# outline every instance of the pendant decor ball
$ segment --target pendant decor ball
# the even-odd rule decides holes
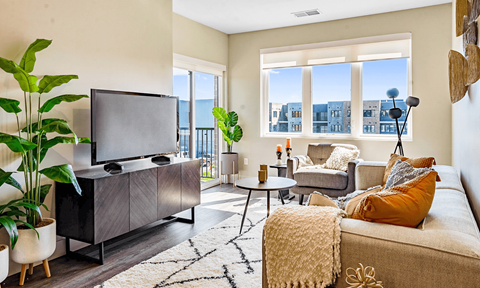
[[[346,283],[351,286],[347,288],[383,288],[382,282],[375,279],[375,272],[374,268],[370,266],[364,267],[360,262],[356,269],[350,268],[352,267],[347,268],[346,273],[347,274]]]

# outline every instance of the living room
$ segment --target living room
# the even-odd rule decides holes
[[[236,113],[244,136],[231,147],[238,154],[236,175],[224,176],[213,170],[227,146],[212,121],[215,138],[214,148],[192,158],[200,158],[202,169],[210,170],[201,175],[201,204],[195,209],[195,224],[174,222],[156,226],[144,226],[139,233],[127,234],[118,243],[106,242],[104,265],[65,256],[67,249],[75,250],[86,246],[73,238],[69,249],[63,236],[56,237],[56,250],[50,258],[51,277],[47,278],[39,260],[35,262],[34,274],[25,276],[24,287],[92,287],[106,283],[104,287],[133,287],[135,285],[107,283],[109,279],[162,252],[173,253],[173,248],[234,216],[238,230],[249,192],[231,184],[236,181],[257,176],[260,165],[275,163],[278,143],[282,145],[281,163],[286,164],[286,138],[291,138],[292,156],[306,154],[309,143],[339,143],[358,147],[361,160],[387,162],[398,141],[397,134],[385,132],[396,122],[388,122],[380,107],[376,111],[379,121],[368,128],[361,122],[374,117],[360,104],[367,100],[390,104],[387,89],[399,88],[398,104],[412,95],[421,101],[400,124],[406,123],[401,143],[407,157],[434,157],[437,165],[453,166],[457,172],[475,218],[479,222],[480,191],[476,191],[479,154],[475,150],[478,117],[477,84],[471,84],[455,104],[451,99],[449,51],[455,50],[465,55],[463,37],[458,34],[457,7],[469,1],[396,1],[392,3],[377,1],[349,1],[343,4],[312,1],[270,1],[225,4],[219,1],[165,0],[125,1],[49,1],[4,0],[0,14],[0,57],[20,63],[23,53],[35,39],[53,40],[49,47],[37,53],[34,76],[74,74],[79,76],[53,91],[55,95],[74,94],[91,96],[91,89],[96,89],[180,96],[181,101],[195,94],[194,83],[186,80],[193,75],[211,75],[216,84],[214,105]],[[78,137],[91,137],[91,99],[81,99],[75,102],[56,105],[48,117],[65,119]],[[349,95],[344,98],[315,97],[315,66],[349,65],[345,86],[337,88]],[[73,171],[92,169],[91,145],[80,143],[76,145],[57,145],[49,151],[42,165],[71,164]],[[299,103],[303,113],[295,114],[303,120],[292,130],[273,131],[270,110],[272,103]],[[315,105],[343,100],[350,119],[338,130],[332,126],[321,127],[320,121],[314,122]],[[255,273],[236,275],[236,287],[262,287],[261,255],[262,243],[258,241],[247,254]],[[365,63],[401,61],[400,65],[384,66],[382,83],[371,82],[372,91],[382,91],[369,98],[363,85],[368,77]],[[2,71],[0,75],[0,98],[14,99],[24,103],[23,92],[13,76]],[[213,119],[211,108],[199,110],[200,90],[197,98],[188,98],[190,111],[197,111],[187,121],[187,127],[202,127],[201,118]],[[6,145],[1,145],[0,169],[15,172],[23,160],[19,153],[11,153]],[[253,192],[247,216],[266,216],[266,193]],[[57,218],[55,184],[51,190],[40,209],[44,217]],[[19,264],[10,259],[8,278],[1,283],[5,288],[18,285],[23,263]],[[12,135],[17,134],[17,122],[13,114],[1,111],[0,131]],[[0,187],[0,204],[22,197],[22,193],[9,184]],[[289,69],[301,76],[279,84],[272,81]],[[284,98],[269,94],[272,89],[281,90],[288,86],[297,88]],[[381,267],[374,266],[378,278],[387,287],[409,287],[388,284],[390,279],[382,278]],[[179,149],[188,148],[193,156],[195,138],[189,138]],[[296,17],[292,13],[318,9],[312,16]],[[9,244],[9,236],[3,228],[0,234],[0,244]],[[274,211],[280,204],[274,191],[269,203]],[[22,185],[26,185],[22,173],[13,173],[13,177]],[[286,201],[297,206],[301,195],[290,192],[296,198]],[[206,287],[188,282],[172,287]],[[277,169],[270,168],[266,173],[271,177],[277,176]],[[360,52],[373,58],[353,59]],[[188,210],[178,214],[185,219],[191,216]],[[54,184],[52,180],[43,177],[42,184]],[[225,287],[203,279],[212,287]],[[351,47],[339,55],[340,47]],[[447,284],[424,287],[452,287]],[[397,82],[386,78],[400,76]],[[212,276],[193,273],[194,277]],[[252,258],[249,253],[260,253]],[[251,226],[247,221],[243,229]]]

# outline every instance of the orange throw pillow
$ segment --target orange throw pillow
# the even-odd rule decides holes
[[[375,193],[365,196],[355,208],[352,218],[373,222],[384,223],[409,227],[415,227],[427,216],[433,201],[435,191],[437,172],[431,171],[419,176],[412,180],[397,186]]]
[[[391,171],[397,160],[400,160],[406,162],[415,168],[430,168],[434,165],[436,165],[436,163],[434,157],[427,157],[409,158],[399,155],[392,153],[386,167],[383,180],[383,185],[385,185],[389,175],[390,175]],[[437,174],[437,181],[440,181],[440,179]]]

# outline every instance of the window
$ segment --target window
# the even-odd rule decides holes
[[[275,69],[269,70],[269,86],[268,97],[269,109],[271,112],[275,111],[279,111],[280,117],[270,117],[269,132],[301,132],[301,110],[299,111],[302,107],[302,68],[285,68],[283,69]],[[288,111],[293,111],[290,118]],[[297,120],[293,121],[293,118],[300,118]]]
[[[393,87],[399,88],[400,94],[395,101],[395,106],[401,109],[403,114],[399,121],[401,130],[406,119],[407,106],[405,100],[409,92],[409,73],[411,42],[410,33],[405,33],[360,39],[311,44],[296,51],[293,47],[261,49],[263,98],[262,135],[267,135],[271,132],[284,133],[297,133],[297,135],[313,137],[319,134],[339,134],[337,135],[319,135],[319,137],[329,137],[361,139],[363,135],[374,136],[396,137],[396,122],[389,117],[389,111],[393,106],[393,100],[387,98],[386,91]],[[408,133],[411,129],[405,127],[403,133],[411,137]],[[268,120],[270,125],[264,123]]]
[[[363,103],[364,107],[369,106],[377,106],[381,112],[380,117],[375,117],[373,110],[364,110],[364,117],[373,117],[385,125],[389,125],[396,122],[389,117],[389,111],[393,107],[393,100],[384,96],[386,91],[394,86],[399,90],[400,94],[395,100],[395,107],[402,109],[402,117],[398,119],[402,127],[405,120],[407,107],[405,100],[408,94],[408,63],[406,58],[399,59],[364,62],[362,68],[362,87]],[[366,133],[373,134],[396,134],[396,127],[388,131],[380,129],[380,131]],[[365,116],[370,115],[368,111],[371,111],[372,116]],[[403,135],[407,134],[405,129]]]

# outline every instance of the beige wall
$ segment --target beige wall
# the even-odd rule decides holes
[[[174,53],[219,64],[226,65],[228,64],[228,35],[222,32],[196,22],[177,14],[173,13],[173,49]]]
[[[33,75],[77,74],[80,79],[53,90],[45,99],[65,93],[82,94],[90,95],[90,89],[94,88],[172,94],[172,0],[104,0],[100,1],[88,0],[47,0],[39,1],[17,0],[2,0],[0,12],[0,56],[18,62],[29,44],[37,38],[53,39],[52,46],[37,54],[37,64]],[[82,100],[74,103],[63,103],[48,113],[47,117],[61,117],[68,121],[79,136],[90,136],[90,100]],[[69,163],[77,170],[90,166],[90,146],[80,144],[76,149],[71,145],[60,145],[47,153],[46,165]],[[12,75],[0,71],[0,97],[22,100],[23,95]],[[3,143],[0,147],[0,167],[13,172],[20,164],[18,155],[13,155]],[[0,113],[0,131],[10,133],[16,132],[15,117],[2,111]],[[12,189],[4,185],[0,190],[0,203],[19,195]],[[53,210],[53,193],[48,197],[45,203]],[[6,239],[0,236],[0,243],[7,243]],[[18,267],[12,267],[11,272],[17,271]]]
[[[449,100],[446,56],[451,46],[451,4],[437,6],[328,22],[231,35],[229,37],[229,109],[238,112],[245,137],[233,148],[240,153],[241,172],[242,177],[255,176],[261,163],[273,163],[275,159],[275,145],[279,143],[284,144],[285,138],[260,138],[260,49],[293,45],[305,44],[399,33],[412,32],[412,60],[413,94],[421,99],[421,105],[413,110],[413,142],[404,142],[404,149],[407,156],[417,156],[430,155],[435,156],[439,164],[451,164],[451,107]],[[368,160],[387,160],[396,143],[391,141],[341,141],[358,146],[361,150],[361,158]],[[294,138],[293,143],[294,155],[306,153],[307,144],[313,142],[333,142],[327,139],[300,139]],[[249,158],[249,166],[243,166],[243,158]],[[271,174],[277,173],[270,170]]]
[[[480,84],[477,80],[477,83],[471,85],[465,97],[458,102],[452,105],[452,136],[453,164],[459,171],[463,185],[468,194],[470,203],[475,214],[478,222],[480,222],[480,155],[479,151],[480,135]],[[463,55],[463,47],[462,36],[455,38],[455,8],[453,8],[451,29],[452,34],[452,49],[462,53]],[[453,7],[455,7],[455,1],[453,1]]]

